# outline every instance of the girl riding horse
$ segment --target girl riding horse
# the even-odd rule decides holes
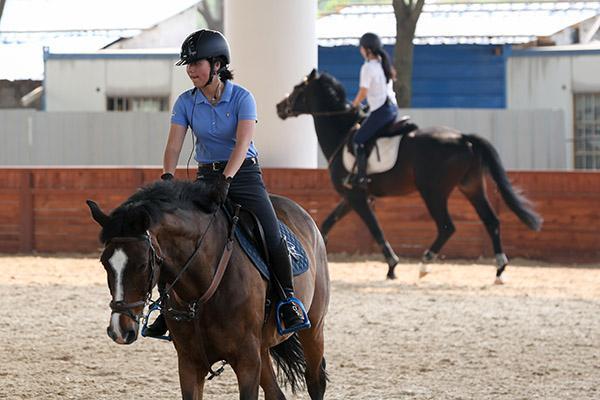
[[[395,120],[397,113],[397,106],[391,82],[395,79],[395,73],[387,53],[383,48],[380,38],[375,33],[365,33],[359,40],[359,50],[365,61],[360,70],[359,90],[351,105],[357,109],[366,97],[371,112],[361,125],[354,137],[354,153],[356,157],[356,173],[349,178],[348,186],[354,187],[366,190],[368,185],[367,170],[367,157],[365,145],[376,133],[380,129]]]
[[[258,163],[258,153],[253,143],[253,139],[257,117],[255,100],[252,94],[244,88],[231,82],[234,76],[228,68],[230,53],[228,42],[222,34],[216,31],[203,29],[189,35],[182,44],[180,59],[176,65],[186,65],[186,71],[194,87],[181,94],[175,103],[172,114],[168,140],[165,148],[162,179],[168,180],[173,178],[188,126],[196,140],[195,150],[198,167],[197,179],[212,186],[211,196],[217,203],[223,203],[227,197],[254,213],[261,223],[264,230],[271,268],[282,287],[285,297],[279,307],[286,331],[291,332],[308,327],[311,323],[303,317],[301,300],[295,299],[290,258],[285,240],[280,231],[276,215],[263,182],[261,170]],[[166,331],[165,318],[160,318],[149,328],[148,336],[162,336]]]

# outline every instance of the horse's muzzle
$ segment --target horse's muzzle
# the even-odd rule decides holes
[[[289,97],[286,97],[276,105],[277,113],[278,116],[283,120],[292,115],[289,99]]]
[[[107,329],[107,334],[116,344],[130,344],[136,341],[138,336],[139,324],[128,316],[123,314],[112,312],[110,323]]]

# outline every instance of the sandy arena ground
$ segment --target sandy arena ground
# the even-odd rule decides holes
[[[399,280],[391,282],[383,280],[387,269],[378,257],[363,258],[338,256],[331,259],[332,297],[326,332],[326,354],[330,379],[326,399],[600,399],[600,265],[581,268],[516,260],[509,269],[505,286],[492,286],[494,274],[491,259],[484,262],[447,262],[435,265],[432,274],[419,281],[417,263],[406,259],[398,267]],[[103,270],[95,257],[31,257],[0,256],[0,399],[180,399],[175,352],[170,344],[144,338],[130,346],[120,346],[112,342],[104,332],[109,320],[109,295]],[[230,368],[221,377],[208,383],[205,399],[237,399],[237,386]],[[297,399],[309,399],[304,392]]]

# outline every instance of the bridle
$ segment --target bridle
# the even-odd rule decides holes
[[[292,97],[293,93],[287,96],[285,105],[287,113],[292,116],[297,116],[301,114],[307,114],[313,116],[337,116],[347,114],[358,111],[352,104],[346,101],[344,106],[344,110],[330,111],[308,111],[309,109],[305,95],[303,99],[303,103],[305,111],[300,112],[293,109],[297,102],[298,94]],[[327,161],[330,167],[336,157],[346,144],[353,130],[350,130],[343,140],[337,147]],[[305,87],[308,85],[308,81],[306,78],[300,87]]]
[[[137,242],[141,241],[148,244],[148,263],[151,270],[146,287],[146,294],[145,299],[129,303],[122,300],[116,301],[113,300],[108,304],[113,313],[117,313],[125,315],[132,319],[132,320],[138,324],[143,313],[143,307],[141,312],[135,315],[132,310],[145,305],[150,300],[152,289],[158,282],[159,270],[163,260],[158,254],[153,244],[149,232],[140,235],[123,237],[116,237],[112,238],[106,242],[106,245],[113,244]]]
[[[239,220],[240,205],[235,205],[230,227],[225,246],[211,283],[208,288],[200,298],[187,304],[188,311],[179,311],[167,306],[170,293],[183,274],[191,265],[203,242],[205,237],[216,218],[218,208],[213,212],[209,223],[196,243],[196,247],[175,278],[165,290],[161,292],[159,299],[150,302],[150,310],[161,309],[161,304],[168,307],[164,310],[165,315],[179,321],[193,321],[195,330],[200,333],[202,329],[199,319],[202,306],[210,300],[216,291],[223,277],[230,260],[233,250],[233,235]],[[136,302],[128,303],[121,301],[110,301],[110,307],[113,313],[119,313],[128,316],[138,324],[144,311],[137,315],[132,312],[134,308],[146,305],[151,299],[152,290],[158,281],[159,269],[163,262],[163,258],[159,256],[154,248],[149,232],[141,235],[126,237],[114,237],[106,243],[123,243],[135,241],[143,241],[149,243],[149,263],[153,272],[149,279],[147,293],[144,299]],[[218,369],[214,370],[208,359],[203,343],[199,343],[202,349],[201,354],[202,361],[208,370],[209,381],[222,373],[226,364],[224,360]],[[148,321],[148,315],[144,320]],[[169,337],[164,339],[171,340]]]
[[[285,105],[286,107],[286,112],[291,116],[297,116],[302,114],[306,114],[314,116],[336,116],[356,112],[356,108],[352,106],[349,102],[345,102],[343,110],[329,111],[310,111],[306,100],[306,96],[303,97],[303,103],[305,111],[300,111],[294,110],[294,106],[295,106],[298,100],[298,94],[294,95],[294,91],[293,93],[287,96]],[[308,85],[308,81],[306,78],[300,87],[305,87]]]
[[[148,280],[145,299],[130,303],[122,301],[111,301],[109,305],[113,313],[119,313],[127,316],[137,323],[139,322],[144,310],[139,314],[133,314],[132,309],[146,305],[151,299],[152,291],[153,287],[157,284],[160,268],[164,261],[162,257],[158,255],[152,243],[150,232],[144,234],[124,237],[116,237],[109,240],[106,244],[115,243],[125,243],[139,241],[147,242],[149,246],[149,262],[152,272]],[[190,319],[196,319],[198,314],[195,310],[204,303],[208,302],[215,292],[222,278],[232,253],[233,249],[233,234],[239,219],[239,206],[236,205],[225,247],[212,282],[206,292],[198,299],[188,304],[188,307],[192,309],[191,318],[187,317],[191,313],[184,313],[180,315],[181,320]],[[165,290],[161,292],[159,299],[151,302],[150,307],[160,304],[165,304],[168,302],[169,294],[185,272],[192,264],[192,262],[200,249],[205,237],[216,218],[218,208],[212,214],[209,222],[196,243],[196,247],[179,271],[176,277]]]

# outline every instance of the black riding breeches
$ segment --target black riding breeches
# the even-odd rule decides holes
[[[293,284],[291,266],[287,245],[280,231],[276,214],[265,187],[259,165],[256,163],[242,166],[234,177],[230,185],[228,196],[231,200],[254,213],[262,225],[268,250],[271,271],[275,274],[278,280],[287,292],[293,292]],[[214,170],[210,168],[199,168],[197,178],[208,183],[221,174],[223,170]]]

